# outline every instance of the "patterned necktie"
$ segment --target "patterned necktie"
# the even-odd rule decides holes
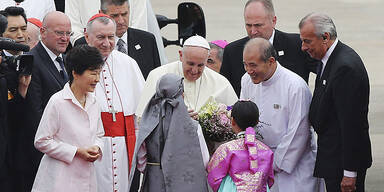
[[[118,51],[123,52],[121,53],[127,54],[127,50],[126,50],[124,41],[121,39],[119,39],[117,43],[117,45]]]
[[[65,70],[63,60],[61,57],[57,57],[56,60],[59,64],[61,69],[60,71],[59,71],[64,81],[67,82],[69,80],[67,72]]]

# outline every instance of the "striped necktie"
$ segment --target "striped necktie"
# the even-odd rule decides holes
[[[126,50],[124,41],[121,39],[119,39],[117,43],[117,45],[118,51],[123,52],[121,53],[127,54],[127,50]]]

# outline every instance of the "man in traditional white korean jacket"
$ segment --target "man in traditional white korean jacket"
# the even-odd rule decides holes
[[[260,110],[260,120],[258,127],[264,138],[263,142],[269,146],[274,152],[274,160],[273,164],[275,175],[275,183],[271,189],[272,192],[314,192],[323,191],[323,186],[320,180],[312,176],[315,162],[316,148],[313,131],[309,124],[308,115],[311,98],[311,93],[306,83],[301,77],[285,68],[278,63],[276,59],[276,52],[273,47],[267,40],[260,38],[256,38],[249,41],[245,46],[243,54],[243,60],[245,69],[247,73],[242,77],[240,99],[249,99],[256,103]]]

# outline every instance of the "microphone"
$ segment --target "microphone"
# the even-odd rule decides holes
[[[4,33],[7,27],[8,22],[6,17],[0,14],[0,36]]]
[[[0,37],[0,50],[4,49],[7,50],[19,51],[28,52],[30,49],[31,48],[27,45],[22,44],[20,43],[16,43],[14,40],[7,38]]]

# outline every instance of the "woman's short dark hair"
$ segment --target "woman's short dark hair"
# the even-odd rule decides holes
[[[66,58],[65,67],[68,74],[70,85],[73,81],[73,77],[72,72],[73,71],[77,74],[81,75],[87,70],[93,70],[102,68],[104,61],[101,54],[100,53],[97,48],[93,47],[88,46],[90,45],[81,45],[75,47],[70,50],[66,56]]]
[[[246,130],[246,128],[256,126],[259,120],[259,110],[257,106],[254,102],[250,101],[238,101],[233,105],[231,115],[235,121],[238,126],[239,126],[242,131]]]

